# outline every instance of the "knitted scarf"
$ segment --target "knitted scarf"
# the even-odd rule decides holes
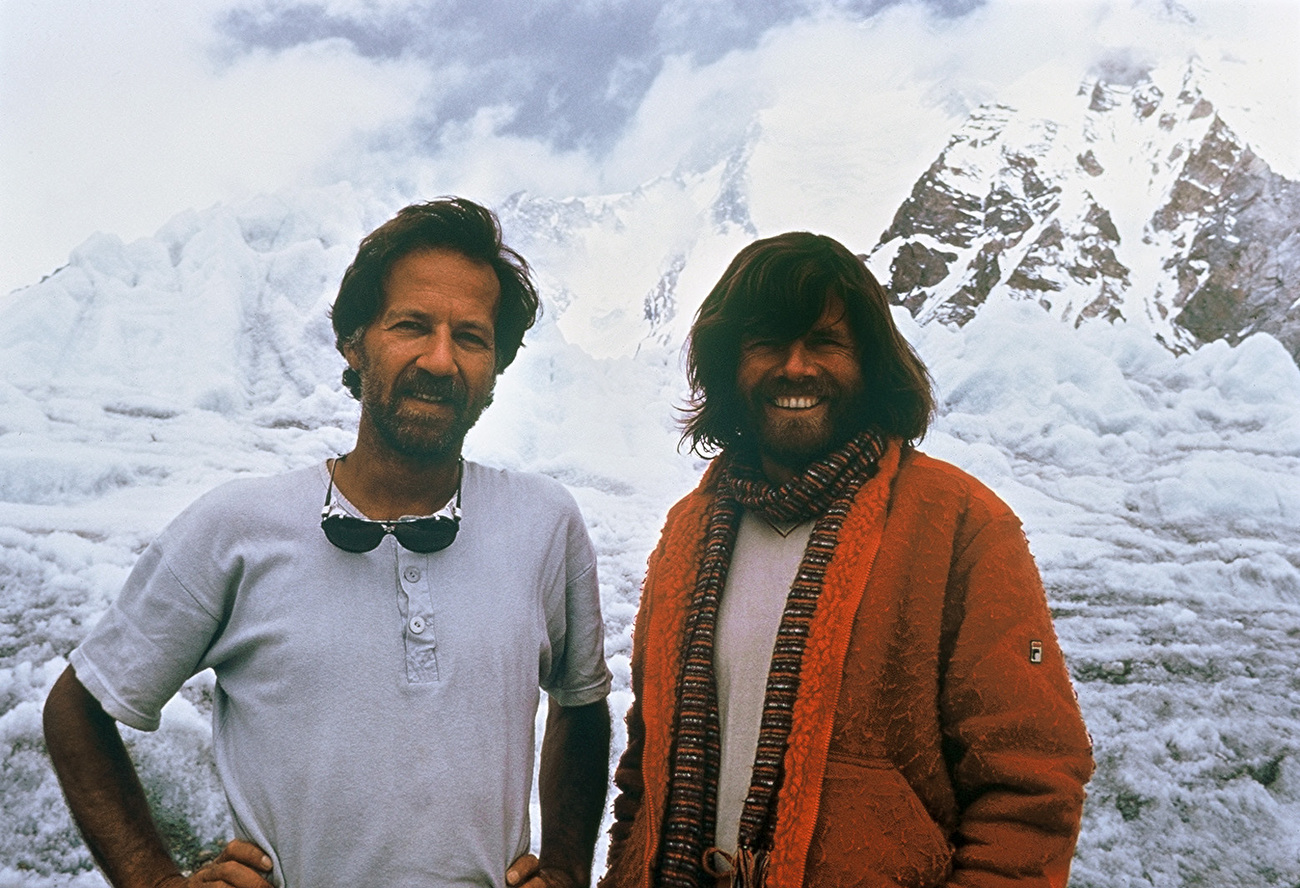
[[[732,859],[734,888],[760,887],[775,825],[776,796],[781,784],[783,758],[799,683],[803,654],[827,567],[836,546],[839,530],[858,490],[874,474],[885,443],[869,433],[862,433],[838,449],[808,466],[802,474],[781,487],[771,485],[757,468],[726,456],[706,534],[703,556],[686,623],[671,774],[657,885],[686,888],[712,883],[710,836],[714,830],[720,751],[720,735],[713,663],[716,620],[742,510],[747,508],[776,523],[816,521],[782,614],[768,675],[751,784],[742,812],[737,855]]]

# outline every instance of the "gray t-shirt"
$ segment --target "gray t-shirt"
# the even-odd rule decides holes
[[[420,555],[401,548],[390,534],[372,553],[352,554],[331,546],[318,525],[328,477],[323,464],[272,478],[231,481],[201,498],[174,521],[143,554],[117,600],[70,659],[78,677],[114,718],[145,731],[158,727],[161,708],[190,676],[210,666],[217,676],[213,715],[215,758],[238,834],[271,854],[278,883],[290,887],[503,885],[507,864],[528,849],[535,717],[542,687],[561,706],[601,701],[609,691],[593,548],[575,502],[562,485],[542,477],[491,469],[466,461],[462,487],[463,519],[455,543],[441,552]]]

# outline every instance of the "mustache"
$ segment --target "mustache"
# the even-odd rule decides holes
[[[820,380],[811,380],[800,383],[778,379],[759,386],[755,393],[764,400],[786,397],[811,397],[818,398],[833,397],[839,393],[839,387]]]
[[[409,396],[444,401],[459,409],[466,408],[468,399],[468,392],[460,380],[454,376],[436,376],[417,368],[406,377],[399,380],[394,393],[398,396]]]

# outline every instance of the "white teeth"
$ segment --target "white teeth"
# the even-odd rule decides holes
[[[821,400],[818,398],[805,396],[803,397],[778,397],[772,400],[777,407],[785,409],[807,409],[816,405]]]

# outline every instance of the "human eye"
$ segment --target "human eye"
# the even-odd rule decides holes
[[[741,348],[743,352],[758,352],[769,351],[780,347],[781,343],[773,337],[767,336],[748,336],[743,339],[741,343]]]
[[[418,318],[410,316],[398,316],[390,318],[386,325],[386,329],[407,334],[416,334],[424,332],[427,328],[427,324]]]
[[[807,337],[807,341],[810,346],[817,349],[829,351],[851,350],[853,346],[851,338],[840,331],[831,329],[832,330],[815,330],[810,332]]]
[[[466,347],[474,349],[487,349],[492,347],[492,340],[490,335],[483,331],[470,328],[457,331],[456,337],[459,342]]]

